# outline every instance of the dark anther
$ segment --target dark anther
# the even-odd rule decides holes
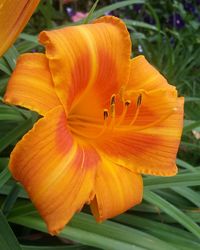
[[[142,102],[142,94],[140,94],[137,99],[137,106],[140,106]]]
[[[125,102],[125,106],[129,106],[131,103],[131,101],[130,100],[126,100]]]
[[[112,95],[111,100],[111,105],[115,104],[115,102],[116,96],[114,95]]]
[[[108,110],[106,109],[104,109],[104,120],[106,120],[107,119],[109,114],[108,115]]]

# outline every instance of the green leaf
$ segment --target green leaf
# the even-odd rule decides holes
[[[196,144],[183,141],[182,140],[180,145],[182,145],[180,146],[187,149],[188,150],[198,150],[199,152],[200,146],[200,145]]]
[[[36,48],[38,47],[38,44],[32,42],[26,41],[22,41],[16,45],[16,47],[20,54],[24,53],[31,52]]]
[[[200,98],[198,97],[185,97],[185,101],[186,103],[189,102],[200,102]]]
[[[200,239],[200,227],[189,217],[180,210],[167,201],[151,191],[145,191],[144,194],[144,199],[150,203],[153,204],[162,210],[167,214],[173,218],[183,226],[195,235]]]
[[[176,250],[173,246],[157,238],[146,233],[120,224],[115,222],[107,221],[101,224],[96,223],[95,219],[90,215],[83,213],[75,215],[68,225],[61,231],[60,236],[66,238],[80,242],[80,243],[105,249],[144,249],[161,250]],[[33,214],[31,215],[15,217],[10,216],[8,220],[18,224],[25,225],[29,227],[37,229],[37,230],[46,231],[46,227],[43,221],[36,215]]]
[[[7,182],[2,188],[1,186],[0,193],[0,194],[7,195],[9,195],[10,191],[11,192],[13,185],[13,181],[9,181],[11,182]],[[18,197],[26,199],[30,199],[29,198],[27,194],[21,185],[20,187],[19,185],[19,190],[20,188],[19,192]],[[13,208],[12,211],[15,211],[15,208]]]
[[[7,167],[0,173],[0,189],[11,177],[11,175]]]
[[[37,36],[24,33],[21,33],[19,36],[20,38],[26,41],[28,41],[34,43],[38,45],[39,44]]]
[[[28,119],[23,122],[22,122],[16,127],[4,136],[1,138],[0,143],[0,152],[4,150],[6,147],[14,142],[15,142],[15,140],[19,138],[27,132],[32,126],[32,118]]]
[[[24,121],[24,117],[23,117],[18,108],[12,108],[11,106],[3,105],[0,104],[0,121]]]
[[[179,194],[189,200],[198,207],[200,207],[200,195],[197,191],[196,193],[195,191],[188,187],[173,187],[172,189]]]
[[[9,214],[17,199],[20,189],[19,185],[16,183],[14,183],[12,188],[10,192],[3,203],[1,207],[1,209],[4,215],[7,216]]]
[[[3,250],[22,250],[17,240],[8,223],[6,219],[0,210],[0,249]]]
[[[111,239],[113,238],[103,236],[94,232],[88,232],[88,231],[73,227],[69,225],[63,229],[59,236],[64,238],[69,239],[91,246],[97,247],[108,250],[114,250],[119,249],[128,250],[132,249],[133,250],[144,250],[144,248],[141,248],[128,243],[122,242],[119,240]],[[43,232],[47,232],[47,229],[45,224],[43,220],[37,216],[23,216],[11,218],[8,220],[14,223],[35,229]]]
[[[2,71],[8,75],[12,74],[11,73],[11,70],[9,66],[4,58],[0,58],[0,70]]]
[[[87,230],[89,232],[94,232],[97,234],[105,236],[129,243],[146,249],[150,247],[150,242],[154,242],[153,243],[150,248],[154,250],[159,249],[157,250],[163,249],[161,250],[168,249],[174,249],[171,245],[161,241],[157,238],[153,237],[150,235],[142,231],[122,225],[118,223],[116,223],[109,221],[105,221],[104,223],[100,224],[96,223],[96,222],[93,217],[87,214],[83,213],[79,213],[71,220],[70,224],[71,226],[79,228],[83,230]]]
[[[53,27],[53,20],[52,22],[54,9],[51,2],[52,1],[40,1],[40,3],[38,7],[38,10],[39,8],[41,14],[43,15],[45,23],[45,25],[48,29],[52,29]]]
[[[75,245],[58,246],[54,245],[56,246],[29,246],[21,245],[22,250],[83,250],[81,249],[88,250],[99,250],[99,249],[87,246],[79,245],[81,244],[77,244]]]
[[[96,0],[89,12],[87,16],[83,21],[83,25],[84,24],[90,23],[89,22],[96,8],[99,1],[100,0]]]
[[[195,167],[188,163],[182,160],[177,158],[176,161],[177,165],[178,165],[192,172],[195,172],[196,171]]]
[[[185,186],[194,186],[199,185],[200,176],[200,172],[199,170],[194,173],[189,173],[181,174],[171,177],[164,177],[166,178],[160,177],[150,177],[144,178],[144,182],[145,190],[149,190],[165,188],[173,187],[180,186],[178,187]]]
[[[0,160],[0,170],[4,170],[8,164],[9,160],[9,158],[7,157],[1,157]]]
[[[124,21],[128,27],[130,26],[142,28],[155,31],[159,31],[156,26],[140,21],[139,21],[124,19]]]
[[[142,229],[142,230],[151,234],[165,241],[170,243],[176,247],[176,249],[195,250],[199,248],[200,248],[200,241],[192,234],[174,226],[175,225],[172,226],[159,222],[153,220],[130,214],[123,214],[113,219],[116,221],[134,227]]]
[[[36,212],[36,210],[32,203],[28,202],[23,203],[25,204],[21,204],[21,203],[15,206],[12,210],[8,217],[9,218],[20,217],[22,214],[23,216],[26,215],[35,214]]]
[[[184,126],[183,131],[183,133],[190,132],[194,129],[200,126],[200,121],[195,121],[193,122],[188,124]]]
[[[93,13],[92,18],[95,19],[103,15],[105,15],[106,12],[109,12],[126,6],[133,4],[140,4],[145,3],[145,0],[125,0],[127,1],[123,1],[116,3],[110,5],[102,8],[98,10]]]
[[[17,56],[18,58],[19,54],[15,47],[16,46],[11,46],[13,47],[10,47],[8,51],[3,55],[5,56],[3,56],[12,70],[15,68],[16,64]]]

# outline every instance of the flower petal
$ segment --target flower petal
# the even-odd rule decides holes
[[[127,169],[120,166],[111,162],[107,159],[104,158],[100,167],[98,168],[94,191],[95,191],[95,197],[91,204],[91,208],[94,215],[97,221],[102,221],[106,219],[111,218],[124,212],[135,205],[139,204],[141,202],[143,193],[143,184],[141,175],[132,172]]]
[[[158,175],[172,175],[176,174],[177,170],[175,163],[176,155],[180,141],[183,124],[183,98],[177,98],[177,91],[173,86],[169,85],[163,76],[145,60],[144,56],[139,56],[131,61],[131,71],[129,81],[124,92],[124,98],[132,101],[128,107],[126,115],[122,120],[120,126],[114,127],[114,131],[107,130],[97,142],[95,142],[96,146],[114,162],[128,168],[134,172]],[[122,109],[119,104],[116,108],[116,125],[120,118],[120,111],[122,114]],[[139,96],[141,97],[139,107],[138,104]]]
[[[9,48],[16,39],[18,35],[23,29],[33,13],[40,1],[41,0],[22,0],[18,1],[8,0],[1,0],[0,9],[0,38],[1,36],[0,43],[0,56]]]
[[[22,140],[17,145],[12,153],[9,167],[14,177],[21,182],[27,191],[31,199],[41,215],[48,225],[48,229],[51,234],[57,234],[71,218],[75,212],[81,209],[85,202],[89,202],[92,198],[92,192],[96,167],[99,160],[98,156],[92,148],[77,144],[68,129],[66,121],[66,116],[62,106],[59,106],[49,112],[35,124],[34,128],[24,136]]]
[[[160,74],[158,70],[157,70],[146,60],[144,56],[141,55],[136,57],[131,60],[131,66],[130,75],[126,89],[127,91],[132,90],[137,91],[143,89],[146,91],[151,91],[157,89],[165,88],[166,89],[173,90],[175,87],[169,84],[168,83],[166,79]]]
[[[20,56],[17,62],[17,65],[9,81],[7,89],[4,98],[5,102],[13,104],[22,106],[32,110],[36,111],[42,115],[43,115],[50,110],[55,107],[61,104],[54,90],[52,79],[49,69],[47,60],[45,55],[37,53],[28,53]]]
[[[177,170],[175,163],[177,151],[179,146],[183,124],[183,98],[173,98],[162,92],[158,91],[159,95],[157,97],[155,92],[145,98],[141,106],[141,114],[138,123],[136,119],[135,125],[116,128],[114,132],[109,134],[104,134],[101,139],[95,142],[96,146],[102,153],[107,155],[114,162],[128,168],[134,172],[148,174],[169,176],[176,174]]]
[[[70,106],[76,114],[77,110],[83,114],[92,115],[96,114],[100,107],[102,114],[105,103],[109,102],[112,94],[119,91],[119,87],[127,82],[129,76],[130,56],[131,44],[129,35],[125,25],[120,19],[108,16],[96,20],[96,22],[92,24],[69,27],[58,30],[41,32],[39,39],[41,43],[46,46],[46,54],[50,64],[51,73],[55,83],[57,93],[62,103],[69,112]],[[73,108],[71,106],[73,102]]]

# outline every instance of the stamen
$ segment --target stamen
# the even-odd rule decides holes
[[[146,125],[142,126],[135,127],[137,126],[127,128],[127,127],[122,128],[124,127],[117,128],[119,129],[117,130],[124,131],[138,131],[146,129],[154,126],[165,120],[171,115],[175,112],[178,111],[174,109],[170,111],[167,114],[162,116],[158,119]]]
[[[137,106],[140,106],[142,102],[142,94],[140,94],[137,99]]]
[[[104,119],[104,123],[102,129],[97,135],[89,137],[91,139],[95,139],[103,135],[105,131],[107,128],[107,122],[109,115],[108,110],[106,109],[104,109],[103,113]]]
[[[137,105],[136,103],[137,106],[135,114],[132,120],[129,125],[130,126],[132,126],[135,122],[136,121],[139,114],[140,108],[142,101],[142,94],[139,94],[138,98],[137,99]]]
[[[121,116],[119,118],[119,122],[118,120],[117,126],[121,125],[121,124],[123,121],[127,113],[128,107],[131,103],[131,100],[127,100],[124,102],[123,109]]]
[[[125,106],[127,106],[127,107],[131,104],[131,100],[126,100],[125,102]]]
[[[104,109],[104,120],[106,120],[108,118],[109,114],[108,109]]]
[[[111,118],[115,118],[115,110],[116,96],[114,93],[111,97],[110,104],[110,108]]]
[[[113,128],[115,124],[115,119],[116,113],[115,109],[116,107],[115,103],[116,105],[116,96],[114,93],[111,97],[110,102],[110,114],[111,120],[109,126],[111,129]]]
[[[116,100],[116,95],[114,93],[111,97],[111,102],[110,100],[111,105],[114,104],[115,104]]]

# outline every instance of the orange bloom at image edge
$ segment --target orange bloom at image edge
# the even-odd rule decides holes
[[[0,56],[4,54],[9,47],[13,44],[17,37],[23,29],[38,5],[40,1],[41,0],[22,0],[18,1],[14,0],[1,0],[0,3]]]
[[[183,98],[177,96],[177,92],[174,86],[168,84],[165,78],[141,56],[130,59],[131,51],[131,40],[126,27],[120,19],[110,16],[97,19],[95,23],[42,32],[39,37],[39,41],[46,47],[46,53],[29,53],[21,55],[9,82],[4,98],[5,102],[21,106],[35,111],[43,116],[25,136],[19,141],[11,154],[9,167],[12,174],[25,188],[35,206],[46,223],[49,231],[52,235],[56,234],[65,226],[75,213],[81,209],[85,203],[90,204],[91,210],[97,221],[101,221],[119,215],[142,201],[143,187],[141,174],[148,174],[166,176],[171,176],[177,173],[175,161],[181,135],[183,123]]]

